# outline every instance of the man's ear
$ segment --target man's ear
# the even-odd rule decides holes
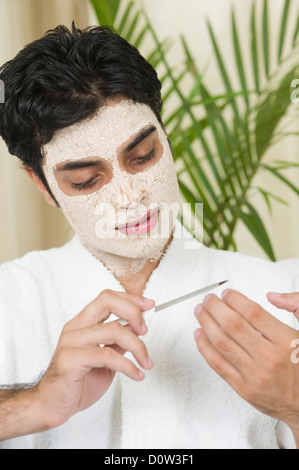
[[[57,206],[56,203],[51,196],[40,179],[33,171],[29,169],[25,169],[25,170],[27,174],[41,192],[43,195],[46,201],[51,205],[56,207]]]

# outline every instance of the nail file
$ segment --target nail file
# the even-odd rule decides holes
[[[144,319],[145,318],[150,314],[159,312],[172,306],[178,303],[182,302],[198,295],[212,290],[218,287],[227,282],[228,282],[226,279],[225,281],[221,281],[210,285],[182,296],[176,298],[166,302],[154,307],[151,309],[143,312]],[[125,325],[129,323],[125,320],[121,319],[117,320],[123,325]]]

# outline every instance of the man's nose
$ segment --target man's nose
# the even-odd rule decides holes
[[[131,179],[129,175],[123,175],[122,178],[117,178],[114,182],[114,187],[117,193],[117,197],[114,205],[116,209],[125,209],[139,207],[137,206],[141,203],[145,196],[146,190],[136,187]]]

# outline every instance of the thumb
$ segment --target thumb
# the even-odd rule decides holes
[[[299,292],[295,293],[285,293],[281,294],[279,293],[269,292],[267,295],[267,300],[274,305],[279,308],[284,309],[290,312],[293,312],[297,319],[299,320]]]

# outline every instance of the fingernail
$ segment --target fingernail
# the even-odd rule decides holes
[[[222,299],[226,299],[225,298],[227,295],[229,291],[229,289],[225,289],[222,293]]]
[[[147,364],[149,368],[152,368],[153,367],[153,363],[152,359],[148,356],[147,360]]]
[[[139,369],[138,370],[137,374],[142,380],[145,376],[144,372]]]
[[[202,310],[203,309],[203,305],[202,304],[198,304],[195,308],[194,313],[196,317],[197,317]]]
[[[277,298],[281,297],[281,294],[279,293],[273,292],[269,292],[268,295],[269,295],[273,298]]]
[[[195,329],[194,336],[196,340],[200,335],[201,333],[201,329],[197,329],[196,331]]]
[[[205,296],[204,301],[205,302],[207,302],[212,296],[212,294],[207,294],[209,295]]]
[[[143,297],[142,300],[145,304],[149,304],[155,301],[152,299],[150,299]]]
[[[147,326],[145,322],[143,322],[141,326],[141,330],[142,334],[146,334],[148,330]]]

